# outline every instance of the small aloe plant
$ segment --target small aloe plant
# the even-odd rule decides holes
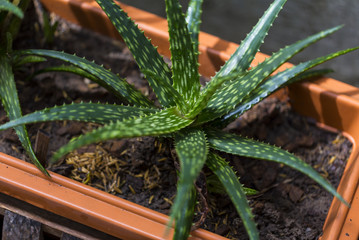
[[[54,162],[66,154],[84,145],[117,138],[129,138],[143,136],[161,136],[173,140],[180,164],[180,169],[176,197],[171,210],[170,219],[175,222],[174,239],[188,239],[196,202],[196,193],[195,182],[204,165],[208,166],[218,178],[229,196],[242,220],[250,239],[259,239],[259,234],[247,201],[245,189],[228,163],[216,151],[221,151],[232,154],[277,162],[293,168],[305,174],[343,202],[346,202],[327,181],[310,166],[295,156],[277,147],[222,131],[220,126],[224,126],[276,90],[307,75],[319,75],[322,71],[307,71],[326,61],[354,50],[350,49],[341,51],[303,63],[273,75],[278,68],[301,50],[338,30],[340,27],[331,28],[297,42],[280,50],[255,67],[249,68],[263,40],[286,0],[275,0],[228,61],[221,68],[206,86],[200,86],[198,67],[198,39],[202,0],[190,0],[187,15],[183,14],[178,0],[165,0],[169,30],[172,67],[170,68],[142,32],[120,7],[111,0],[96,0],[110,19],[122,37],[159,100],[160,106],[157,106],[119,76],[88,60],[72,55],[49,50],[25,50],[12,53],[12,58],[22,59],[30,56],[47,57],[59,59],[69,64],[49,68],[42,71],[67,71],[87,77],[112,92],[117,96],[128,101],[129,105],[119,105],[95,103],[76,103],[44,109],[21,117],[17,116],[7,123],[0,126],[1,130],[41,121],[74,120],[100,123],[104,126],[72,140],[56,152],[51,161]]]
[[[34,56],[27,56],[20,58],[10,56],[13,54],[12,43],[18,32],[21,21],[24,15],[23,13],[28,7],[30,0],[15,0],[17,1],[0,0],[0,98],[10,120],[16,119],[22,116],[21,110],[15,83],[13,70],[28,62],[35,62],[45,60],[47,60],[40,57]],[[26,128],[24,125],[14,127],[15,130],[23,147],[32,161],[44,174],[49,175],[45,168],[41,164],[38,160],[31,145]]]

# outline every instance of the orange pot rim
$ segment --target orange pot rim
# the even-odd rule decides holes
[[[88,186],[54,173],[50,173],[52,178],[46,177],[33,165],[7,155],[0,152],[0,188],[2,192],[54,213],[81,223],[115,236],[126,239],[163,239],[168,217],[159,213]],[[353,143],[353,147],[337,191],[350,203],[355,199],[359,198],[358,182],[359,176],[359,149],[358,145],[359,137],[359,125],[354,123],[359,122],[359,89],[329,78],[322,78],[315,82],[307,82],[293,85],[289,89],[289,93],[293,106],[298,112],[315,118],[320,123],[342,131]],[[46,8],[66,19],[114,38],[119,38],[108,19],[93,0],[41,0]],[[357,240],[359,233],[358,221],[354,222],[353,217],[357,215],[359,202],[353,203],[350,210],[338,200],[334,198],[324,226],[322,239],[340,239],[349,236]],[[200,71],[202,75],[209,76],[213,75],[223,63],[234,51],[238,45],[205,33],[200,33]],[[165,20],[157,16],[129,6],[122,5],[125,10],[139,25],[158,48],[160,53],[169,56],[167,25]],[[227,239],[204,230],[198,229],[192,233],[191,239]],[[266,55],[259,53],[256,57],[256,62],[262,62]],[[290,67],[289,63],[282,68]],[[172,228],[169,237],[174,233]]]

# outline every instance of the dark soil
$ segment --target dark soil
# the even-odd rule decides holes
[[[171,148],[172,143],[164,140],[147,137],[143,138],[111,141],[82,148],[65,158],[61,165],[51,166],[51,170],[161,212],[168,213],[175,195],[176,173]],[[249,197],[250,204],[253,209],[262,239],[316,239],[320,236],[326,215],[333,197],[304,175],[287,167],[274,163],[223,154],[232,164],[245,186],[258,190],[259,194]],[[351,148],[351,143],[340,134],[326,131],[317,127],[315,122],[293,112],[287,103],[271,98],[257,106],[226,129],[233,132],[283,147],[298,156],[311,165],[337,187]],[[30,14],[34,21],[27,21],[15,43],[16,48],[52,48],[92,59],[118,73],[146,93],[151,94],[133,59],[123,43],[114,41],[89,32],[61,20],[53,45],[44,44],[41,37],[34,38],[34,32],[41,36],[32,23],[36,22],[36,14]],[[121,103],[99,86],[77,76],[66,74],[43,74],[31,80],[24,79],[43,65],[31,65],[16,75],[18,90],[24,114],[47,107],[75,101],[97,101],[113,103]],[[214,192],[209,187],[208,193],[204,194],[210,208],[207,218],[201,227],[233,239],[247,239],[240,219],[228,197]],[[32,142],[40,129],[51,137],[48,156],[73,137],[97,127],[96,124],[77,122],[53,122],[27,125]],[[18,158],[27,160],[12,129],[0,133],[0,150]],[[8,121],[3,109],[0,113],[0,124]],[[208,171],[204,170],[201,179],[210,178]],[[203,213],[204,206],[199,204],[199,217]],[[57,63],[50,60],[50,64]]]

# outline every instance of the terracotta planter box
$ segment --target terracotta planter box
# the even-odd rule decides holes
[[[35,166],[4,154],[0,154],[0,191],[14,197],[57,214],[123,239],[162,239],[168,218],[164,215],[72,180],[51,172],[52,178],[46,178]],[[352,205],[351,210],[338,200],[334,198],[324,225],[322,239],[358,239],[359,231],[359,190],[358,186],[359,170],[358,148],[359,138],[359,89],[329,78],[323,78],[313,83],[306,82],[289,87],[289,95],[296,110],[300,113],[314,118],[325,127],[335,128],[343,132],[353,143],[353,149],[337,191]],[[66,19],[114,38],[120,38],[103,12],[93,0],[41,0],[46,8]],[[200,38],[200,71],[202,75],[211,76],[223,63],[238,46],[233,43],[227,42],[206,33],[201,33]],[[169,56],[167,25],[165,20],[154,15],[128,6],[122,6],[125,10],[139,25],[152,40],[153,44],[159,46],[160,53]],[[192,233],[192,239],[226,239],[207,231],[199,229]],[[258,54],[255,61],[262,61],[266,55]],[[282,67],[290,67],[289,63]]]

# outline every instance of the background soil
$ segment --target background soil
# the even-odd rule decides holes
[[[146,138],[110,141],[97,145],[92,145],[81,149],[74,154],[69,155],[62,165],[50,168],[60,173],[161,212],[168,213],[175,194],[176,170],[170,143],[164,139]],[[253,209],[262,239],[318,239],[328,210],[333,197],[304,175],[279,164],[223,154],[232,164],[245,186],[258,190],[259,194],[249,197],[250,204]],[[268,99],[247,113],[226,129],[230,131],[280,146],[292,152],[310,164],[333,184],[337,186],[352,144],[339,133],[328,132],[317,128],[314,121],[300,116],[293,112],[287,103],[272,99]],[[31,12],[15,44],[15,48],[49,48],[77,54],[112,69],[147,94],[154,98],[129,52],[121,42],[116,42],[62,21],[61,20],[53,44],[44,43],[35,13]],[[113,103],[121,103],[102,88],[85,79],[67,74],[42,74],[30,80],[24,80],[35,71],[45,65],[28,65],[16,75],[18,90],[24,114],[47,107],[78,101],[97,101]],[[241,221],[228,197],[218,192],[218,188],[210,187],[203,192],[210,209],[205,222],[200,226],[233,239],[247,239]],[[28,125],[28,129],[33,143],[39,128],[51,137],[48,156],[73,137],[97,127],[97,125],[79,122],[53,122]],[[0,133],[0,150],[21,159],[27,159],[12,129]],[[204,181],[212,178],[206,168],[201,175],[198,186]],[[6,123],[7,119],[3,109],[0,113],[0,123]],[[204,206],[199,204],[197,222],[204,211]],[[45,64],[58,64],[55,60]]]

